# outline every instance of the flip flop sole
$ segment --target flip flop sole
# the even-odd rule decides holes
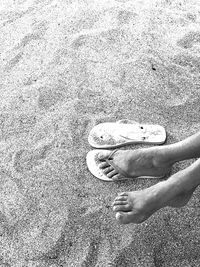
[[[99,149],[95,149],[95,150],[90,151],[87,153],[86,160],[87,166],[90,172],[97,178],[104,181],[111,182],[116,182],[106,176],[103,172],[99,167],[99,165],[101,162],[98,158],[98,154],[102,152],[103,151]],[[127,179],[159,179],[165,177],[163,176],[158,177],[150,176],[138,176],[140,177],[133,178],[129,178],[125,177],[116,181],[123,181]],[[111,152],[113,151],[108,151]]]
[[[101,150],[94,150],[87,153],[86,160],[87,166],[90,172],[97,178],[101,180],[109,182],[113,182],[111,178],[110,180],[103,172],[99,167],[98,165],[101,163],[99,159],[98,160],[98,155]]]
[[[121,123],[115,122],[117,123],[102,123],[95,126],[90,132],[88,137],[88,141],[91,146],[95,148],[114,148],[119,147],[130,144],[140,144],[138,143],[145,144],[163,144],[166,140],[166,132],[163,126],[157,125],[143,124],[133,123]]]

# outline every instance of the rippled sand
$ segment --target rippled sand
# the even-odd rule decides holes
[[[86,153],[91,149],[87,141],[88,134],[92,127],[102,121],[113,121],[126,118],[142,122],[157,123],[164,126],[168,133],[168,143],[176,142],[196,132],[200,125],[200,6],[199,0],[161,0],[157,1],[95,0],[7,0],[0,4],[0,173],[1,180],[0,191],[0,266],[55,267],[134,267],[167,267],[200,266],[200,241],[199,202],[200,192],[197,188],[194,196],[186,207],[179,209],[163,209],[141,225],[120,226],[116,221],[110,205],[118,193],[130,190],[137,190],[153,185],[157,181],[132,181],[116,184],[108,184],[94,178],[87,169],[85,161]],[[189,161],[176,165],[172,171],[177,171],[189,165]]]

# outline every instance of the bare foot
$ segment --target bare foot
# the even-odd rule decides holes
[[[158,177],[163,176],[169,172],[173,163],[169,159],[167,155],[167,150],[165,150],[166,145],[161,147],[157,146],[155,147],[148,148],[133,150],[117,150],[112,157],[112,162],[120,169],[124,172],[127,173],[128,177],[133,178],[140,176],[153,176]],[[124,178],[124,175],[121,174],[104,160],[109,156],[111,152],[107,150],[103,150],[99,154],[99,158],[102,163],[99,166],[107,177],[113,180],[118,180]]]
[[[121,193],[115,200],[113,204],[113,211],[116,212],[116,218],[119,222],[123,224],[134,223],[140,223],[144,221],[150,217],[153,213],[163,207],[168,206],[177,207],[181,207],[187,204],[192,195],[192,194],[196,187],[187,190],[180,182],[180,178],[184,175],[188,175],[187,171],[183,171],[173,175],[169,180],[161,182],[153,186],[140,191],[136,191]]]

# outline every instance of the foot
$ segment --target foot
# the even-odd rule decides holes
[[[116,212],[116,218],[119,222],[123,224],[134,223],[140,223],[144,221],[149,218],[152,214],[158,210],[163,207],[169,206],[174,207],[181,207],[187,204],[192,195],[192,194],[196,187],[186,190],[184,186],[180,184],[180,179],[184,175],[188,175],[185,171],[174,174],[169,180],[161,182],[153,186],[140,191],[136,191],[121,193],[115,200],[113,204],[113,211]]]
[[[133,178],[141,176],[153,176],[158,177],[163,176],[170,171],[171,167],[174,162],[171,162],[167,154],[167,150],[164,145],[163,147],[156,146],[156,147],[147,148],[134,150],[120,150],[116,151],[112,157],[112,161],[118,168],[127,173],[129,177]],[[110,165],[105,160],[109,156],[111,152],[107,150],[103,150],[99,155],[99,160],[102,162],[99,166],[107,177],[113,180],[119,180],[125,177],[121,174]]]

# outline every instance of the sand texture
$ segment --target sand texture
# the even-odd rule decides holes
[[[122,226],[117,223],[111,205],[117,194],[124,191],[137,190],[153,185],[156,180],[139,180],[122,182],[113,184],[100,181],[92,176],[86,166],[86,153],[92,149],[87,142],[88,134],[92,127],[100,122],[128,119],[144,123],[159,124],[166,128],[168,136],[167,143],[172,143],[182,139],[198,131],[200,126],[200,4],[199,0],[71,0],[2,0],[0,6],[0,187],[0,267],[171,267],[200,267],[200,189],[196,190],[193,197],[185,208],[177,209],[166,208],[158,212],[141,225],[130,225]],[[192,161],[175,164],[172,173],[188,166]],[[129,146],[134,149],[141,146]]]

